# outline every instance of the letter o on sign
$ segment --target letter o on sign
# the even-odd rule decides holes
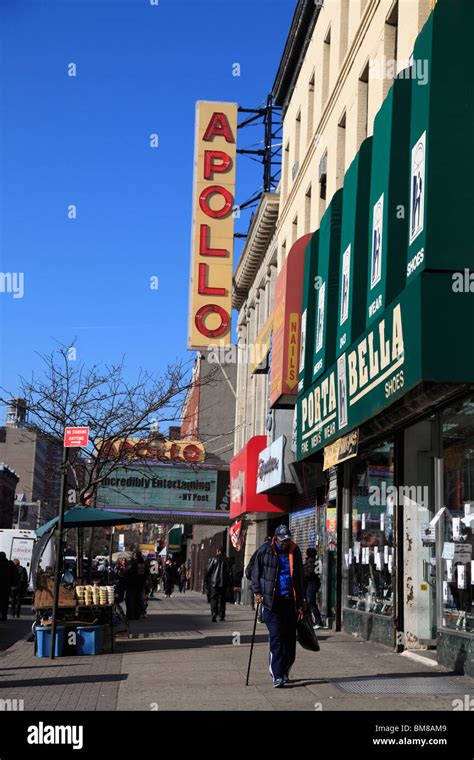
[[[227,311],[218,305],[214,304],[208,304],[203,306],[196,312],[195,321],[196,326],[200,333],[209,338],[215,338],[224,335],[228,330],[230,322],[230,317]],[[216,314],[220,317],[221,323],[218,328],[211,330],[207,328],[204,323],[205,318],[211,314]]]
[[[215,219],[223,218],[229,215],[233,208],[234,202],[233,196],[226,188],[216,185],[207,187],[200,195],[199,202],[201,210],[208,216]],[[212,210],[209,205],[210,198],[215,195],[221,195],[224,200],[224,206],[219,210]]]

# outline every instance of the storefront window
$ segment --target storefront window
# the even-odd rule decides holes
[[[385,442],[357,459],[354,470],[351,493],[351,514],[346,516],[346,527],[350,527],[350,540],[345,555],[345,564],[348,572],[347,607],[361,611],[390,616],[393,612],[392,574],[395,556],[394,543],[394,510],[395,500],[393,494],[393,442]]]
[[[442,611],[442,626],[464,632],[474,632],[474,617],[472,609],[472,592],[474,580],[473,564],[474,526],[474,398],[444,410],[442,421],[444,468],[444,501],[447,511],[443,516],[442,527],[443,544],[442,549]]]

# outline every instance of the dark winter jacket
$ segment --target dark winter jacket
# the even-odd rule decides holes
[[[9,591],[11,587],[16,585],[18,582],[18,576],[15,565],[10,561],[5,558],[0,560],[0,592]]]
[[[231,575],[228,558],[222,556],[210,558],[205,577],[205,581],[208,588],[227,588],[231,580]]]
[[[16,574],[15,582],[13,582],[11,586],[24,591],[28,588],[28,574],[26,570],[23,566],[19,565],[18,566],[14,566]]]
[[[263,598],[263,606],[267,609],[271,609],[275,594],[279,569],[278,555],[274,545],[276,539],[274,538],[271,543],[265,543],[258,549],[252,572],[252,590],[254,594],[261,594]],[[303,565],[300,549],[292,540],[289,545],[290,572],[293,584],[293,591],[297,608],[302,607],[305,599]]]

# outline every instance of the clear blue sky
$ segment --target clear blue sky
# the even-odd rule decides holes
[[[56,340],[69,344],[75,336],[79,360],[115,362],[125,352],[128,372],[133,377],[140,366],[155,372],[177,357],[192,358],[186,350],[195,102],[200,99],[237,101],[243,107],[260,106],[271,88],[297,0],[160,0],[157,7],[145,0],[0,0],[0,272],[24,272],[25,288],[23,299],[0,292],[0,384],[16,392],[18,374],[28,375],[40,364],[35,352],[50,352]],[[240,156],[237,179],[237,202],[244,202],[262,182],[261,166]],[[239,132],[239,148],[263,138],[262,131],[254,127]],[[68,220],[68,204],[77,205],[77,220]],[[149,148],[150,133],[159,135],[159,149]],[[150,291],[149,280],[155,274],[159,279],[159,291]],[[77,77],[66,76],[70,62],[77,64]],[[241,64],[241,77],[232,76],[232,64]],[[249,214],[242,214],[240,230],[248,227]]]

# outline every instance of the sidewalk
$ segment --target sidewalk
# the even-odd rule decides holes
[[[62,658],[52,661],[33,657],[33,644],[22,640],[0,655],[0,699],[24,699],[24,710],[307,710],[388,710],[453,710],[453,699],[474,696],[474,682],[470,678],[454,675],[437,666],[429,666],[396,654],[380,645],[360,641],[344,633],[320,631],[321,652],[307,652],[298,645],[296,663],[291,675],[294,680],[287,688],[278,690],[273,688],[268,669],[267,626],[258,625],[249,688],[245,683],[254,613],[248,607],[229,605],[225,622],[212,623],[205,597],[193,591],[164,600],[163,596],[150,600],[147,619],[131,624],[131,638],[117,641],[116,653],[88,658]]]

